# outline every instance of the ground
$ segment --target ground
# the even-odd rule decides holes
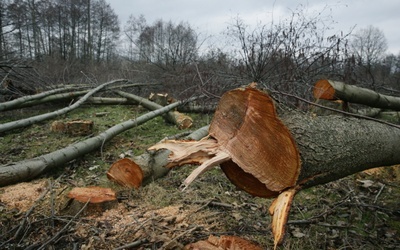
[[[181,249],[187,244],[207,238],[211,235],[236,235],[255,243],[264,249],[273,249],[268,208],[272,200],[253,197],[235,188],[218,168],[204,174],[185,190],[181,191],[181,184],[195,166],[184,166],[171,170],[167,176],[153,181],[137,190],[130,190],[118,186],[107,179],[106,173],[111,164],[120,158],[142,154],[147,148],[165,137],[183,132],[159,117],[117,136],[100,149],[81,158],[52,170],[28,182],[7,186],[0,189],[0,249]],[[285,241],[278,249],[400,249],[400,167],[387,167],[379,170],[359,173],[334,182],[301,191],[295,198],[291,211]],[[32,158],[50,152],[86,138],[82,136],[74,136],[51,132],[49,128],[52,120],[0,135],[0,164]],[[84,107],[56,119],[66,121],[77,119],[94,120],[96,134],[116,124],[146,112],[143,108],[132,106],[93,106]],[[117,192],[118,202],[109,207],[93,209],[72,206],[67,196],[72,187],[99,186],[112,188]],[[0,123],[48,111],[47,107],[42,109],[29,109],[0,113]],[[210,122],[211,115],[190,114],[194,119],[194,130]],[[96,117],[95,113],[106,113]]]

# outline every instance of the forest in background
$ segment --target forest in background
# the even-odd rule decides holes
[[[268,89],[292,94],[310,100],[310,89],[316,81],[323,78],[337,80],[389,94],[396,95],[400,89],[400,55],[387,54],[387,41],[382,31],[373,26],[347,33],[340,31],[334,35],[325,35],[333,29],[334,21],[329,14],[323,11],[314,15],[309,15],[304,7],[299,7],[293,10],[291,17],[275,23],[265,22],[252,29],[239,17],[233,18],[224,33],[226,40],[209,47],[207,41],[211,37],[204,37],[187,22],[183,21],[178,23],[161,19],[149,25],[144,16],[131,16],[126,23],[120,24],[118,16],[105,0],[74,0],[70,1],[48,0],[5,0],[0,2],[0,78],[4,89],[8,78],[14,85],[37,92],[60,84],[83,83],[95,84],[113,79],[125,78],[135,82],[159,84],[155,91],[166,92],[177,98],[185,98],[197,92],[213,97],[218,96],[228,90],[254,81]],[[294,102],[295,105],[301,108],[302,104]]]

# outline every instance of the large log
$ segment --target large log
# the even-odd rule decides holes
[[[278,118],[272,100],[267,94],[256,89],[252,86],[244,89],[238,89],[227,92],[222,96],[209,130],[209,139],[198,142],[176,141],[167,141],[149,148],[155,150],[166,148],[172,152],[169,156],[167,167],[173,167],[189,163],[195,163],[202,164],[186,179],[185,184],[189,185],[196,177],[213,166],[219,165],[232,183],[254,196],[267,197],[278,197],[271,206],[270,211],[273,216],[273,231],[276,245],[282,242],[291,202],[294,196],[298,190],[329,182],[373,167],[388,166],[400,163],[400,129],[373,121],[341,116],[325,116],[317,117],[292,110],[283,111]]]
[[[372,107],[395,110],[400,111],[400,98],[381,94],[369,89],[358,87],[353,85],[349,85],[342,82],[324,79],[320,80],[314,85],[313,94],[316,99],[333,100],[342,100],[348,102],[362,104]]]

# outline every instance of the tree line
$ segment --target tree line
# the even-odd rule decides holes
[[[188,22],[175,23],[171,21],[158,20],[149,24],[143,16],[131,16],[125,24],[120,25],[118,16],[105,0],[2,0],[0,4],[0,64],[2,82],[10,74],[17,78],[17,61],[37,67],[38,72],[37,77],[55,83],[78,80],[84,71],[85,77],[100,81],[123,77],[140,81],[159,81],[164,88],[181,94],[194,89],[217,95],[233,87],[255,81],[270,89],[293,93],[302,97],[307,95],[314,82],[321,78],[331,78],[353,84],[391,92],[400,91],[400,55],[387,54],[387,41],[382,31],[372,26],[356,31],[351,29],[347,32],[328,33],[335,23],[327,12],[322,11],[316,14],[311,14],[301,7],[296,8],[289,17],[278,22],[260,23],[255,27],[250,27],[239,17],[233,18],[223,34],[223,41],[207,47],[205,41],[211,38],[202,38],[199,31],[195,30]]]
[[[2,59],[13,57],[30,59],[31,60],[44,60],[45,57],[54,56],[67,60],[73,60],[77,58],[81,60],[88,61],[93,60],[97,61],[104,60],[109,60],[115,51],[120,30],[119,27],[118,17],[108,3],[104,0],[74,0],[68,1],[50,0],[21,0],[7,1],[1,1],[0,16],[0,20],[1,24],[0,29],[0,55]]]

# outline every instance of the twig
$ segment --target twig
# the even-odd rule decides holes
[[[143,244],[148,242],[148,240],[146,239],[140,239],[142,240],[138,240],[128,244],[115,248],[113,249],[116,250],[122,250],[128,248],[137,247]]]
[[[38,250],[45,249],[45,247],[57,239],[63,232],[67,230],[69,226],[78,216],[78,215],[82,213],[88,204],[89,204],[90,200],[88,200],[82,208],[75,214],[73,218],[71,218],[67,224],[56,234],[43,244],[42,245],[42,246],[38,248]]]
[[[375,203],[376,203],[378,198],[382,192],[385,186],[385,184],[382,184],[380,189],[376,196],[375,197],[374,201],[372,202]]]
[[[172,242],[177,242],[177,238],[178,239],[183,236],[187,234],[192,232],[201,228],[201,226],[194,226],[194,227],[185,231],[173,238],[169,241],[163,244],[163,248],[169,246],[167,245],[174,243]]]

